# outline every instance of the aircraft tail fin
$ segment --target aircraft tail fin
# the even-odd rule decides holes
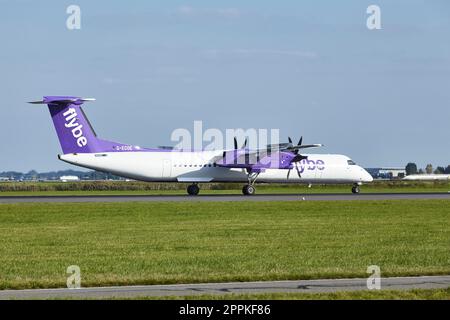
[[[84,98],[68,96],[44,96],[43,101],[33,101],[28,103],[37,104],[47,104],[52,118],[55,129],[61,145],[62,150],[64,154],[73,153],[91,153],[113,151],[116,143],[98,139],[96,134],[92,127],[81,106],[84,102],[91,101],[95,101],[95,99],[89,98]]]

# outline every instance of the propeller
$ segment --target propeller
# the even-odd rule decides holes
[[[297,155],[299,153],[299,149],[313,148],[317,147],[321,147],[324,145],[320,144],[312,144],[304,145],[302,144],[303,138],[302,136],[301,136],[297,145],[293,145],[292,142],[292,140],[289,136],[288,138],[289,142],[289,146],[285,149],[292,152]]]
[[[301,178],[301,174],[299,169],[298,166],[297,162],[293,162],[293,168],[294,166],[296,170],[299,178]],[[292,169],[289,169],[287,175],[287,179],[289,179],[290,173]]]
[[[297,145],[297,146],[301,146],[302,144],[303,137],[301,136]],[[292,137],[288,137],[288,141],[292,148],[293,146],[292,142],[293,144],[293,142],[291,138]]]
[[[303,136],[301,136],[297,145],[294,145],[293,146],[291,137],[288,137],[289,145],[287,149],[291,151],[295,154],[297,155],[302,145]]]
[[[241,148],[238,147],[238,142],[236,137],[234,137],[234,150],[228,152],[226,151],[223,152],[223,158],[227,158],[226,157],[229,152],[231,154],[234,160],[234,163],[237,163],[239,154],[238,150],[245,149],[246,145],[247,146],[248,139],[247,136]],[[248,154],[244,154],[244,155],[246,158],[245,163],[249,163],[248,156]]]
[[[234,148],[235,150],[239,149],[238,146],[238,142],[236,137],[234,137]],[[243,145],[242,145],[241,149],[244,149],[246,147],[248,140],[248,138],[246,138]]]
[[[271,144],[267,145],[267,150],[273,150],[290,151],[294,153],[294,154],[298,154],[300,148],[301,149],[312,148],[324,146],[321,144],[312,144],[304,145],[302,144],[303,138],[301,136],[297,145],[294,145],[291,137],[288,137],[288,142],[287,143]]]
[[[298,166],[298,162],[299,162],[304,159],[307,159],[307,156],[304,156],[299,154],[299,150],[302,146],[303,136],[301,136],[299,140],[297,145],[293,146],[291,137],[288,137],[289,145],[290,145],[287,149],[295,154],[296,155],[292,158],[291,162],[295,168],[299,177],[300,178],[301,178],[301,174],[299,169]],[[287,179],[289,179],[291,169],[289,169],[287,175]]]

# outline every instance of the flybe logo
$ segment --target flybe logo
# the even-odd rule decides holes
[[[77,141],[77,145],[81,148],[87,145],[87,139],[83,134],[83,130],[82,132],[83,125],[79,124],[78,122],[76,110],[73,108],[69,108],[66,112],[62,113],[65,118],[65,127],[70,129],[72,127],[71,132],[73,136]]]
[[[303,159],[298,165],[299,172],[302,173],[306,170],[304,169],[311,170],[316,170],[316,169],[320,170],[324,170],[325,168],[325,163],[324,161],[319,159],[315,161],[313,160],[307,159]]]

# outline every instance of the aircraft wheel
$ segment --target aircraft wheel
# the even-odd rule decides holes
[[[242,190],[243,194],[246,195],[254,195],[256,190],[255,189],[252,185],[245,185]]]
[[[357,186],[353,186],[352,189],[352,193],[354,194],[358,194],[360,193],[360,189],[359,186],[355,185]]]
[[[192,184],[187,187],[187,193],[190,195],[198,195],[200,190],[197,184]]]

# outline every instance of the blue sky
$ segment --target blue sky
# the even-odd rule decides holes
[[[24,102],[39,99],[44,95],[74,95],[98,98],[84,108],[100,137],[145,146],[167,145],[175,128],[193,128],[193,120],[203,120],[204,128],[280,128],[282,137],[304,135],[304,143],[323,143],[327,146],[318,152],[347,154],[363,166],[402,166],[411,160],[423,167],[430,162],[436,165],[448,165],[450,161],[450,1],[418,1],[218,1],[0,1],[0,86],[2,94],[0,106],[0,170],[52,170],[72,167],[56,159],[60,149],[48,112],[43,106],[29,105]],[[70,31],[66,27],[66,9],[72,3],[81,7],[81,30]],[[366,8],[371,4],[380,5],[382,29],[370,31],[366,26]]]

